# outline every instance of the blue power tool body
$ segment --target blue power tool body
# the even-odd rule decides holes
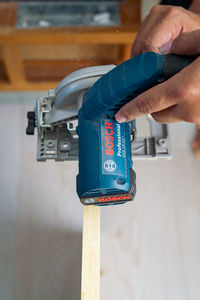
[[[84,95],[81,109],[79,111],[77,132],[79,136],[79,173],[77,177],[77,192],[82,203],[88,205],[88,204],[103,205],[118,204],[133,200],[136,192],[136,175],[132,168],[131,145],[130,123],[119,123],[115,121],[114,115],[122,106],[146,90],[162,81],[167,79],[175,74],[195,59],[193,58],[174,55],[163,55],[152,52],[148,52],[132,58],[121,64],[100,78]]]

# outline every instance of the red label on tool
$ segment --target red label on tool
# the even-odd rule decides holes
[[[124,200],[129,200],[131,199],[129,195],[117,195],[119,196],[113,196],[107,197],[101,198],[103,197],[96,199],[100,202],[107,202],[111,201]]]

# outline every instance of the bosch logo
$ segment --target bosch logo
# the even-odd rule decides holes
[[[131,200],[131,197],[128,195],[119,195],[117,196],[104,197],[98,198],[99,203],[100,202],[108,202],[112,201],[125,200]]]
[[[106,148],[105,153],[107,155],[114,155],[114,145],[113,140],[114,142],[113,133],[113,123],[109,122],[106,122],[105,125],[105,150]]]
[[[116,163],[112,160],[109,160],[105,161],[104,165],[104,169],[109,172],[114,172],[115,171],[117,167]]]

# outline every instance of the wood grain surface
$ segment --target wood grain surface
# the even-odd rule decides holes
[[[81,288],[81,300],[99,300],[100,298],[100,238],[100,207],[94,206],[85,206],[84,209],[83,223],[82,244],[82,266],[81,273],[82,271]]]

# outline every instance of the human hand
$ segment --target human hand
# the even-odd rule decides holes
[[[168,123],[180,121],[186,121],[200,125],[200,88],[199,84],[200,80],[200,57],[195,60],[195,61],[178,73],[166,81],[148,90],[137,97],[133,100],[122,107],[117,113],[115,117],[118,122],[123,122],[130,121],[139,116],[150,113],[157,122],[164,123]],[[200,55],[200,49],[199,43],[200,37],[200,29],[191,32],[180,34],[173,42],[171,46],[171,52],[183,55]]]
[[[180,7],[175,6],[171,6],[156,5],[152,9],[143,22],[140,29],[136,39],[132,47],[132,56],[140,54],[144,52],[153,51],[159,53],[166,53],[170,52],[170,48],[173,40],[183,33],[193,31],[200,28],[200,18],[195,14]]]

